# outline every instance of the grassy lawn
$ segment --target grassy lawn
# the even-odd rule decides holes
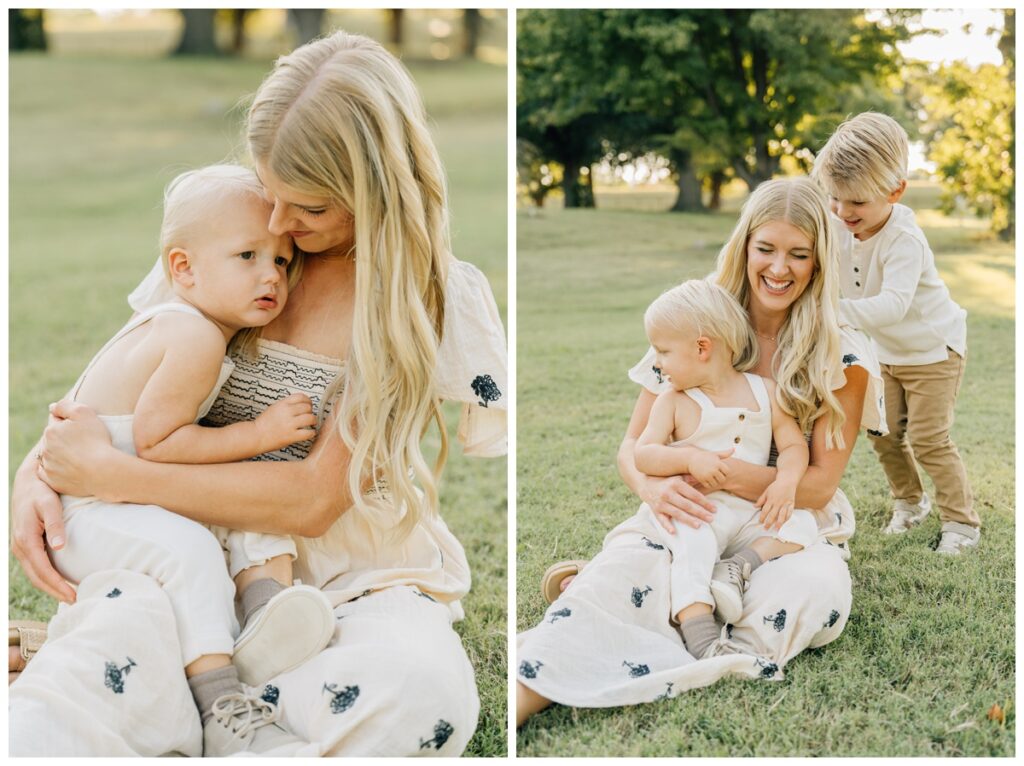
[[[67,391],[92,355],[130,314],[125,298],[156,258],[162,187],[181,170],[238,156],[241,144],[242,97],[253,92],[269,69],[269,61],[66,58],[13,54],[10,59],[10,476],[44,426],[46,405]],[[410,65],[425,97],[450,180],[455,253],[486,272],[503,314],[506,307],[506,69],[479,63]],[[457,625],[476,669],[482,707],[480,724],[467,755],[504,755],[506,747],[506,470],[506,460],[474,461],[453,453],[441,490],[445,519],[466,548],[473,574],[473,590],[464,602],[468,619]],[[10,617],[45,619],[54,612],[56,602],[35,592],[10,558]],[[453,444],[457,413],[452,407],[449,419]]]
[[[1012,756],[1014,752],[1014,250],[987,235],[984,222],[949,220],[934,210],[936,190],[916,183],[906,201],[915,207],[954,298],[969,311],[969,362],[958,405],[954,437],[967,464],[984,530],[980,548],[960,558],[941,558],[930,551],[940,532],[937,516],[897,539],[881,535],[890,505],[884,476],[865,437],[859,440],[842,484],[857,511],[858,531],[852,542],[853,612],[844,634],[832,645],[805,653],[786,666],[786,681],[776,684],[729,679],[663,703],[611,709],[571,709],[556,705],[532,719],[517,736],[519,756],[856,756]],[[706,215],[652,213],[645,197],[638,210],[584,210],[521,212],[518,221],[518,506],[518,630],[534,627],[545,610],[538,586],[543,570],[557,559],[593,557],[608,529],[633,514],[638,504],[618,478],[614,456],[638,392],[625,373],[646,349],[642,311],[659,292],[682,280],[705,275],[735,221],[735,211]],[[986,713],[996,703],[1008,712],[1004,722],[989,720]]]

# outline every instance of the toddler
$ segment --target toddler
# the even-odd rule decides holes
[[[173,180],[165,193],[161,254],[176,298],[133,317],[91,360],[70,395],[96,410],[118,448],[156,462],[217,463],[244,460],[315,436],[316,421],[309,398],[297,394],[277,402],[254,420],[212,429],[195,424],[205,414],[234,366],[224,354],[233,337],[243,329],[263,327],[281,313],[287,297],[289,279],[299,267],[290,238],[268,232],[271,208],[253,171],[223,164],[186,173]],[[50,553],[59,571],[74,583],[99,570],[126,569],[152,576],[165,588],[174,610],[185,671],[202,718],[205,756],[224,755],[239,751],[288,753],[304,744],[277,724],[278,708],[246,685],[258,685],[318,653],[333,636],[334,620],[329,600],[316,588],[292,584],[291,565],[297,549],[290,537],[211,529],[162,508],[63,495],[68,545]],[[238,588],[244,628],[239,636],[233,599]],[[230,554],[228,571],[222,547]]]
[[[922,521],[932,508],[916,466],[920,464],[933,480],[942,523],[937,553],[958,554],[979,542],[981,521],[973,508],[972,494],[962,459],[950,437],[956,398],[964,373],[966,350],[966,312],[951,299],[948,289],[937,272],[932,251],[910,208],[898,203],[907,188],[908,138],[902,127],[888,116],[867,111],[841,124],[817,156],[812,173],[829,194],[831,210],[853,236],[851,250],[842,254],[840,319],[869,333],[875,344],[882,370],[888,435],[869,434],[889,482],[894,502],[892,518],[884,531],[889,534],[901,533]]]
[[[712,611],[725,623],[736,623],[742,616],[742,596],[751,573],[765,561],[803,549],[818,537],[817,522],[810,511],[794,510],[796,489],[809,463],[808,445],[795,420],[775,403],[775,382],[735,369],[734,364],[753,343],[748,317],[728,291],[706,280],[690,280],[666,292],[651,304],[644,317],[647,335],[657,355],[657,368],[672,386],[656,398],[647,426],[636,444],[636,468],[650,476],[693,475],[707,490],[717,490],[729,473],[725,458],[732,456],[754,464],[767,465],[773,437],[778,450],[777,477],[755,504],[720,490],[706,495],[718,507],[713,521],[694,529],[675,521],[676,534],[664,536],[673,556],[671,575],[671,610],[689,653],[699,659],[736,651],[721,639]],[[715,561],[724,552],[732,555],[715,565]]]

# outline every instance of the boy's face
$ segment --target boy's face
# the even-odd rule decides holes
[[[232,330],[266,325],[282,312],[288,295],[287,269],[294,256],[291,237],[272,234],[268,229],[271,207],[262,200],[247,195],[243,198],[225,201],[215,208],[194,235],[189,252],[189,269],[192,283],[185,297],[216,322]]]
[[[673,389],[680,391],[697,386],[700,380],[701,360],[700,339],[695,329],[685,331],[669,330],[653,327],[648,331],[648,338],[656,353],[656,364],[662,376],[668,379]]]
[[[893,205],[901,198],[907,183],[903,181],[899,189],[886,196],[879,196],[862,199],[852,199],[841,191],[835,190],[829,195],[829,203],[831,211],[842,220],[847,229],[860,241],[866,240],[878,233],[889,219]]]

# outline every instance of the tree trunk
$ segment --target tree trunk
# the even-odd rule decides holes
[[[708,209],[713,211],[717,211],[721,209],[721,192],[726,178],[724,172],[720,170],[711,172],[709,177],[710,185],[710,199]]]
[[[694,171],[691,152],[686,151],[673,151],[670,158],[674,167],[677,182],[678,194],[674,204],[670,210],[672,212],[700,212],[704,210],[701,195],[701,184]]]
[[[463,55],[466,57],[475,58],[477,50],[482,20],[479,9],[465,9],[463,17],[463,28],[464,32],[463,41]]]
[[[232,14],[233,37],[232,44],[232,52],[237,55],[242,53],[244,46],[244,27],[245,19],[250,10],[248,9],[233,9]]]
[[[563,163],[564,167],[562,185],[564,196],[564,206],[566,209],[579,207],[579,181],[580,163],[574,159],[566,159]]]
[[[184,29],[182,38],[178,46],[174,51],[174,55],[218,55],[214,34],[214,18],[216,11],[212,9],[183,9],[179,11],[184,18]]]
[[[43,10],[8,9],[9,25],[9,50],[40,50],[45,51],[47,48],[43,25]]]
[[[403,9],[393,9],[386,11],[388,18],[388,42],[394,52],[401,51],[403,44]]]
[[[325,9],[290,9],[288,12],[298,32],[299,46],[303,45],[313,40],[321,34],[322,23],[325,13]]]

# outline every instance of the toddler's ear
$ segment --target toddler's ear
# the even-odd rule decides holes
[[[713,341],[709,338],[705,336],[701,336],[697,338],[698,357],[702,362],[709,358],[713,344]]]
[[[898,188],[887,197],[887,201],[891,204],[897,203],[901,198],[905,192],[907,187],[907,180],[902,180]]]
[[[170,276],[173,281],[184,287],[193,287],[195,280],[191,266],[191,260],[188,252],[180,248],[173,248],[168,254],[168,264]]]

